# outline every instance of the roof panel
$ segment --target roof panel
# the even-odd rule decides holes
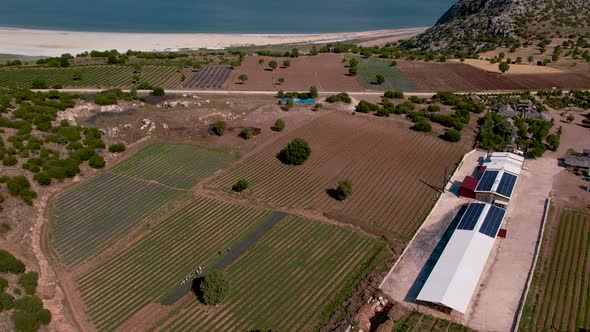
[[[478,221],[485,206],[485,203],[471,203],[468,207],[457,228],[457,229],[468,230],[473,230]]]
[[[486,171],[483,175],[476,189],[476,191],[491,191],[492,188],[499,171],[487,171],[486,169]]]
[[[482,225],[479,230],[479,232],[488,236],[495,238],[504,218],[506,210],[495,206],[491,206],[484,220]]]
[[[509,173],[504,173],[502,176],[501,180],[496,191],[501,195],[510,198],[514,189],[517,178],[518,177],[514,175]]]

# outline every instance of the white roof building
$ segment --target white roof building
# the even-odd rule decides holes
[[[493,246],[496,237],[505,216],[505,210],[487,203],[470,203],[467,208],[459,223],[419,294],[417,300],[433,303],[451,308],[462,313],[466,313],[480,278]]]
[[[483,164],[487,169],[494,170],[499,170],[503,169],[515,175],[519,175],[523,167],[524,161],[524,157],[512,153],[504,152],[494,152],[489,154]]]

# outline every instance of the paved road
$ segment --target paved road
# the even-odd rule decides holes
[[[218,90],[180,89],[176,90],[172,89],[166,91],[167,94],[197,94],[220,95],[276,95],[278,91],[243,90]],[[69,93],[96,93],[109,89],[83,88],[65,88],[58,91]],[[347,94],[354,96],[383,95],[384,91],[352,91]],[[518,93],[515,91],[488,91],[484,92],[458,92],[458,94],[492,95],[494,94],[511,93]],[[428,98],[433,96],[436,92],[403,92],[407,95]],[[328,96],[340,93],[343,91],[320,91],[320,94]],[[148,94],[151,90],[138,90],[138,94]],[[39,89],[34,91],[48,91],[52,89]],[[531,94],[536,94],[538,91],[531,91]],[[563,93],[568,93],[570,90],[564,90]],[[131,90],[122,90],[128,92]]]

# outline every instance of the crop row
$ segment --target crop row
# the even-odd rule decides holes
[[[317,329],[322,313],[332,297],[346,286],[347,279],[380,248],[378,242],[362,236],[352,231],[334,226],[291,216],[281,221],[226,271],[231,288],[229,297],[223,306],[213,314],[208,314],[205,307],[197,303],[195,299],[185,300],[180,311],[159,322],[154,328],[158,331],[243,331],[256,329],[284,331],[309,331]]]
[[[54,207],[53,247],[62,259],[66,266],[71,267],[93,256],[116,239],[137,225],[146,217],[177,196],[179,191],[162,186],[109,173],[102,173],[92,179],[65,192],[56,199]]]
[[[160,86],[168,88],[176,88],[180,86],[181,82],[181,74],[176,72],[178,67],[172,66],[146,66],[142,68],[141,73],[137,74],[133,74],[133,67],[129,66],[111,66],[103,65],[101,66],[92,66],[61,68],[34,68],[12,69],[0,70],[0,86],[6,86],[15,85],[19,87],[31,87],[33,80],[41,80],[47,83],[48,87],[52,87],[58,85],[65,87],[111,87],[128,88],[133,85],[133,76],[138,75],[141,81],[156,86]],[[78,79],[74,79],[74,74],[79,75]]]
[[[362,86],[368,89],[380,90],[411,91],[416,91],[416,86],[401,72],[397,68],[390,66],[392,62],[373,58],[356,58],[359,59],[357,76]],[[385,80],[383,84],[377,84],[376,79],[377,75],[382,75]]]
[[[184,82],[182,86],[186,88],[221,88],[230,75],[232,71],[231,67],[225,66],[215,65],[211,65],[203,68],[196,72],[191,74],[188,79]]]
[[[143,237],[130,248],[109,259],[106,263],[100,265],[77,280],[82,297],[88,309],[88,315],[98,330],[111,330],[116,328],[149,303],[155,302],[176,286],[183,277],[200,266],[206,268],[222,257],[218,253],[224,253],[241,239],[253,231],[270,212],[262,210],[232,205],[204,198],[198,198],[184,206],[165,219],[154,223]]]
[[[558,224],[556,232],[546,232],[546,240],[543,244],[551,246],[542,252],[524,310],[519,330],[524,331],[533,331],[553,329],[563,331],[576,331],[590,328],[590,296],[588,292],[590,285],[590,218],[587,210],[578,210],[566,209],[556,213],[555,220]]]
[[[142,150],[130,158],[114,166],[111,170],[111,172],[145,180],[156,181],[165,185],[177,188],[186,189],[190,188],[200,179],[208,175],[221,168],[231,159],[231,155],[227,153],[203,148],[196,145],[186,144],[172,144],[156,143]]]
[[[432,205],[438,192],[432,187],[441,187],[446,167],[450,171],[463,152],[460,146],[447,143],[429,136],[415,133],[386,122],[365,118],[352,118],[341,115],[326,115],[285,137],[214,179],[206,185],[226,191],[236,180],[245,179],[249,182],[253,199],[276,205],[344,214],[360,222],[393,233],[401,237],[411,236]],[[304,165],[295,167],[284,165],[277,160],[276,154],[292,137],[300,137],[309,142],[312,150],[311,156]],[[344,202],[337,202],[327,194],[327,190],[334,187],[341,179],[350,179],[353,184],[353,194]]]

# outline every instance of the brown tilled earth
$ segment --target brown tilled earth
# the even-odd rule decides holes
[[[246,57],[240,67],[236,68],[226,83],[225,88],[229,90],[263,90],[306,91],[312,86],[316,86],[319,90],[328,91],[365,91],[355,77],[347,75],[348,71],[342,62],[343,55],[335,54],[321,54],[316,56],[301,56],[297,58],[277,58],[254,56]],[[270,60],[275,60],[279,65],[273,72],[268,65]],[[248,75],[248,80],[243,85],[237,78],[242,74]],[[284,60],[288,60],[292,63],[286,69],[282,66]],[[285,82],[281,84],[277,83],[280,77],[284,78]],[[263,64],[258,63],[260,59],[264,60]]]

